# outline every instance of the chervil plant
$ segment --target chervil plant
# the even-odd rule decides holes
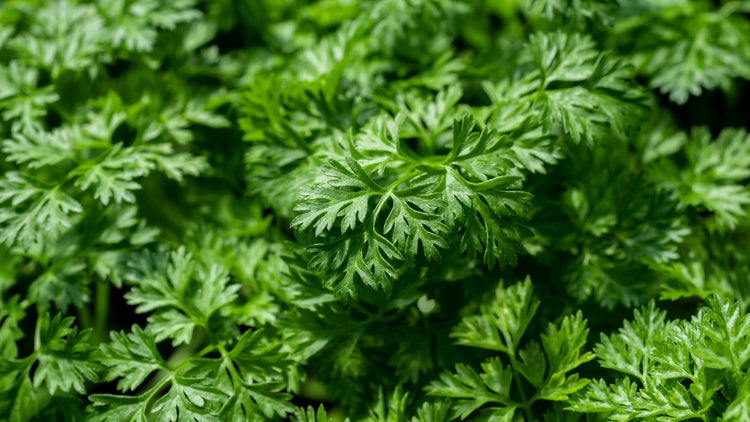
[[[409,422],[488,421],[750,421],[750,137],[746,111],[750,106],[750,3],[743,0],[363,0],[7,0],[0,9],[0,421],[182,421]]]

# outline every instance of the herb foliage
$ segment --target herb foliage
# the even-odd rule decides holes
[[[750,217],[750,139],[746,118],[750,73],[750,4],[743,0],[518,0],[514,1],[404,0],[11,0],[0,3],[0,420],[7,421],[430,421],[745,421],[750,413]]]

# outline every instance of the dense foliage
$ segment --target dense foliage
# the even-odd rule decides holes
[[[750,139],[747,114],[750,104],[750,1],[734,0],[4,0],[0,5],[0,416],[1,421],[417,421],[750,421]]]

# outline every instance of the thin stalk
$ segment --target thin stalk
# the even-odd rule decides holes
[[[96,345],[100,343],[106,339],[108,323],[110,296],[110,285],[108,281],[101,282],[96,282],[95,295],[95,311],[93,332],[91,338],[91,344]]]
[[[91,313],[88,308],[88,307],[85,303],[83,307],[82,305],[78,310],[78,318],[80,327],[84,329],[93,328],[93,325]]]
[[[509,350],[509,354],[511,366],[514,375],[514,379],[515,383],[520,395],[523,405],[522,407],[526,416],[526,420],[530,421],[534,420],[530,409],[531,404],[527,397],[526,393],[524,390],[521,377],[516,369],[518,364],[515,355],[515,350]]]
[[[163,385],[165,379],[180,371],[185,366],[190,363],[190,357],[200,357],[213,350],[214,346],[208,346],[196,353],[196,352],[203,342],[204,336],[203,330],[196,330],[193,334],[192,341],[188,344],[184,344],[175,349],[173,353],[165,360],[166,366],[156,372],[153,377],[139,388],[139,391],[148,391],[158,385]]]
[[[414,118],[411,114],[407,114],[406,117],[409,122],[414,126],[418,133],[418,137],[422,140],[422,146],[424,147],[426,155],[430,155],[434,153],[434,141],[433,137],[429,136],[425,130],[421,123],[414,119]]]
[[[201,329],[195,329],[190,344],[184,344],[174,350],[174,352],[168,357],[166,362],[170,367],[174,367],[180,364],[196,354],[195,353],[203,343],[205,336],[205,331]]]

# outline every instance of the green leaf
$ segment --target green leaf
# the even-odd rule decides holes
[[[16,342],[20,339],[24,337],[24,332],[18,324],[25,316],[25,312],[23,306],[19,305],[20,296],[14,296],[2,303],[0,310],[0,352],[0,356],[8,360],[16,359],[18,356],[18,347]]]
[[[676,188],[680,198],[689,205],[703,207],[714,213],[717,220],[722,226],[733,228],[741,218],[747,215],[745,208],[750,202],[750,191],[741,182],[750,176],[750,137],[745,130],[729,129],[723,130],[715,141],[711,141],[711,135],[707,128],[697,126],[691,132],[684,149],[688,164],[681,169],[664,159],[658,161],[658,167],[654,166],[653,173],[664,180],[666,185]]]
[[[750,412],[750,390],[748,390],[750,378],[746,377],[741,389],[737,393],[733,401],[729,405],[719,420],[729,422],[729,421],[740,420]]]
[[[85,281],[81,279],[81,274],[86,267],[83,263],[70,260],[62,260],[51,265],[47,271],[39,276],[29,287],[28,294],[29,298],[35,300],[41,309],[48,309],[52,303],[63,312],[67,312],[70,305],[80,308],[90,301],[91,297],[89,288],[85,285]]]
[[[588,352],[581,354],[581,349],[585,346],[587,333],[586,323],[580,311],[574,316],[566,316],[559,325],[550,324],[545,334],[542,334],[542,343],[548,362],[548,373],[543,386],[537,390],[536,397],[546,400],[562,401],[567,399],[569,395],[581,389],[588,383],[588,379],[579,379],[578,374],[568,376],[567,373],[581,365],[595,358],[593,353]],[[533,362],[527,358],[526,362]]]
[[[629,376],[609,385],[603,380],[594,381],[579,395],[573,399],[570,409],[590,413],[606,412],[613,418],[621,420],[650,417],[660,421],[696,418],[705,419],[716,412],[723,412],[726,404],[716,395],[717,391],[736,391],[744,384],[745,373],[740,369],[747,359],[747,315],[734,303],[714,297],[709,300],[709,305],[701,308],[691,321],[665,321],[665,312],[659,312],[653,302],[635,314],[635,322],[626,322],[620,333],[609,336],[602,335],[602,341],[595,349],[603,367],[612,368]],[[734,393],[729,393],[729,401],[733,401]],[[741,406],[742,398],[738,397],[737,406]]]
[[[530,102],[532,109],[540,113],[542,125],[546,131],[552,131],[558,126],[575,141],[590,143],[606,139],[611,131],[624,135],[635,125],[645,108],[643,104],[644,96],[632,81],[634,74],[633,69],[621,60],[612,59],[608,54],[597,52],[593,38],[578,33],[570,35],[560,32],[546,34],[538,33],[532,35],[528,45],[530,57],[526,59],[533,68],[523,79],[512,84],[505,82],[494,85],[487,82],[483,86],[497,105],[513,102],[518,97]]]
[[[169,391],[158,399],[154,404],[151,411],[158,420],[173,421],[220,422],[219,418],[215,416],[217,410],[215,404],[226,399],[226,395],[212,386],[210,380],[189,378],[174,376]]]
[[[713,296],[708,299],[708,306],[702,308],[692,320],[692,324],[697,330],[697,334],[701,340],[693,345],[692,352],[696,357],[702,360],[708,368],[728,369],[736,373],[741,373],[750,357],[750,316],[745,313],[738,303],[724,300],[717,296]]]
[[[110,53],[107,47],[107,34],[103,20],[92,5],[83,5],[71,4],[65,0],[48,3],[30,14],[30,28],[12,39],[8,44],[17,54],[40,68],[50,70],[53,79],[57,79],[64,71],[79,72],[86,72],[90,75],[96,75],[102,63],[108,62]]]
[[[24,208],[17,211],[6,208],[0,209],[0,223],[5,227],[0,233],[0,242],[10,246],[17,243],[26,248],[40,241],[54,241],[66,229],[72,227],[72,218],[70,214],[83,211],[80,203],[62,191],[59,186],[50,187],[44,186],[32,179],[29,175],[19,172],[7,172],[0,182],[0,203],[9,202],[13,209],[24,204]]]
[[[513,374],[512,370],[504,366],[498,358],[493,358],[480,364],[484,372],[480,374],[470,367],[460,364],[456,365],[455,373],[445,373],[441,374],[439,381],[435,381],[427,387],[428,394],[453,399],[453,411],[455,416],[460,416],[463,420],[481,407],[489,404],[494,416],[506,418],[502,420],[511,420],[513,413],[519,405],[510,398],[511,385]]]
[[[364,284],[372,289],[378,289],[389,290],[392,281],[399,274],[393,262],[404,261],[403,255],[391,241],[373,230],[366,230],[359,233],[342,238],[313,244],[308,248],[314,254],[309,264],[314,268],[329,270],[329,274],[325,281],[325,287],[333,289],[339,299],[357,298],[359,294],[356,280],[361,280]]]
[[[133,180],[149,173],[153,167],[149,161],[145,161],[132,147],[123,149],[121,144],[116,144],[95,161],[88,161],[74,170],[71,174],[79,177],[75,181],[76,186],[85,191],[95,186],[94,197],[106,206],[112,199],[115,203],[130,202],[135,202],[134,191],[140,189],[141,185]]]
[[[518,349],[521,339],[541,302],[533,298],[533,288],[530,280],[527,276],[524,282],[520,282],[506,288],[500,283],[496,289],[494,296],[490,302],[482,308],[481,314],[464,318],[460,324],[454,329],[451,335],[457,339],[457,344],[494,350],[514,355]]]
[[[250,384],[243,383],[244,389],[252,398],[255,404],[265,416],[270,418],[277,414],[280,416],[284,416],[288,413],[294,412],[297,409],[288,401],[292,398],[290,395],[281,391],[284,387],[284,383],[280,382],[266,382]]]
[[[128,275],[127,280],[135,287],[124,295],[130,305],[136,305],[136,312],[143,313],[157,311],[149,316],[149,323],[154,325],[153,330],[159,341],[169,335],[173,340],[173,344],[188,343],[192,337],[193,328],[197,325],[211,330],[210,320],[213,315],[230,304],[236,299],[240,284],[230,284],[227,271],[215,265],[207,269],[197,264],[183,246],[168,255],[162,252],[136,254],[136,260],[131,265],[134,271]],[[171,326],[164,326],[170,316],[177,312],[184,314]]]
[[[329,418],[323,404],[319,404],[317,412],[313,406],[308,406],[306,409],[299,407],[295,413],[295,422],[329,422]],[[345,422],[349,421],[348,417]]]
[[[643,71],[652,78],[650,85],[669,95],[670,100],[678,104],[683,104],[692,96],[700,96],[704,91],[718,88],[727,89],[735,78],[749,79],[750,37],[747,32],[750,27],[741,12],[743,3],[730,1],[722,4],[715,9],[711,7],[707,8],[688,2],[646,4],[646,8],[641,7],[638,13],[616,23],[618,39],[628,43],[635,50],[633,54],[642,65]],[[633,2],[630,8],[638,8],[642,2]]]
[[[377,402],[370,406],[370,416],[364,420],[367,422],[407,422],[406,411],[407,400],[409,399],[408,393],[404,393],[402,385],[398,384],[387,400],[381,388],[378,392]]]
[[[373,181],[351,157],[347,157],[347,167],[336,161],[331,161],[322,170],[327,179],[326,186],[317,187],[306,195],[303,201],[299,203],[295,210],[302,213],[292,221],[291,226],[300,230],[304,230],[310,227],[314,228],[315,235],[319,236],[325,232],[330,231],[335,226],[340,226],[341,233],[345,233],[364,221],[368,216],[369,198],[381,192],[382,188]]]
[[[146,379],[150,374],[160,369],[167,369],[167,365],[157,350],[155,340],[151,334],[143,331],[140,327],[134,324],[130,333],[118,332],[111,332],[111,342],[101,344],[101,362],[108,367],[104,379],[109,382],[119,378],[117,388],[121,391],[135,391]]]
[[[52,85],[38,87],[40,73],[39,69],[12,60],[7,67],[0,65],[0,110],[5,121],[14,123],[21,129],[33,130],[38,127],[39,123],[47,114],[47,108],[59,100],[60,96]]]
[[[3,151],[7,154],[8,159],[18,164],[25,164],[31,169],[37,169],[54,165],[74,158],[74,143],[80,134],[70,128],[62,128],[51,132],[45,131],[38,127],[34,127],[18,133],[3,142]]]
[[[188,316],[175,309],[168,309],[154,314],[148,317],[148,328],[153,335],[156,342],[160,342],[168,338],[173,339],[173,345],[186,344],[190,343],[196,327],[195,322]]]
[[[273,342],[268,342],[267,333],[262,330],[249,330],[242,334],[232,349],[228,352],[228,356],[236,363],[241,374],[244,374],[247,379],[272,379],[283,376],[288,366],[292,364],[292,359],[279,343]]]
[[[138,52],[152,51],[158,35],[158,28],[174,29],[178,24],[194,21],[202,16],[201,12],[194,8],[195,4],[194,0],[179,0],[165,4],[156,0],[140,0],[132,1],[118,0],[112,1],[98,0],[99,11],[114,21],[111,27],[112,46],[116,48],[123,47],[128,50]]]
[[[101,394],[90,395],[92,403],[89,409],[92,413],[88,416],[87,420],[94,422],[105,422],[113,420],[127,420],[137,422],[146,422],[149,420],[146,414],[148,403],[148,398],[146,395],[140,396],[124,396]]]
[[[411,422],[446,422],[452,419],[449,418],[450,406],[447,401],[439,401],[435,402],[423,402],[421,407],[417,409],[416,415],[411,420]]]
[[[486,129],[479,132],[475,131],[475,122],[471,117],[466,116],[461,120],[454,121],[451,153],[446,160],[452,165],[446,167],[443,186],[443,196],[446,204],[444,212],[450,225],[461,224],[466,226],[461,236],[461,248],[471,254],[482,253],[487,264],[492,267],[498,262],[513,265],[516,261],[516,254],[522,250],[519,240],[524,231],[517,222],[518,217],[526,217],[530,208],[531,194],[520,190],[521,177],[509,173],[513,165],[506,154],[505,146],[496,132]]]
[[[182,152],[174,152],[174,148],[169,144],[163,143],[145,146],[142,153],[144,157],[151,161],[156,168],[162,172],[169,178],[178,182],[182,182],[186,176],[197,176],[203,172],[208,168],[208,163],[204,157]]]
[[[634,311],[634,322],[626,321],[618,334],[607,336],[602,334],[600,344],[595,347],[595,353],[601,360],[601,366],[610,368],[633,375],[644,382],[651,368],[648,366],[649,358],[656,350],[655,339],[655,334],[665,329],[667,325],[665,321],[666,313],[657,309],[653,301],[646,307]]]
[[[602,20],[607,17],[607,13],[612,13],[613,6],[617,5],[617,0],[525,0],[521,2],[531,12],[536,13],[551,21],[555,16],[560,15],[566,20],[572,19],[580,24],[584,23],[579,21],[592,20],[597,21]]]
[[[87,343],[91,330],[85,330],[79,333],[77,327],[73,327],[74,317],[63,318],[57,313],[51,320],[48,315],[38,318],[35,336],[35,343],[38,365],[33,377],[33,386],[37,388],[44,384],[52,396],[58,391],[65,392],[75,391],[81,394],[86,394],[85,382],[90,381],[98,381],[98,372],[100,365],[92,359],[93,351]]]
[[[427,186],[416,186],[404,191],[397,191],[390,195],[391,208],[385,220],[383,229],[385,234],[390,236],[396,246],[401,248],[407,257],[412,258],[416,257],[420,251],[429,259],[436,260],[440,258],[440,249],[446,249],[448,245],[444,238],[449,228],[440,221],[440,216],[434,213],[441,204],[436,194],[421,194],[420,190],[428,190]]]
[[[24,375],[19,377],[21,379],[15,380],[4,377],[3,380],[18,381],[13,383],[9,383],[3,386],[0,390],[0,402],[3,406],[0,409],[0,416],[1,416],[12,422],[20,422],[30,420],[35,417],[39,413],[49,400],[44,393],[34,388],[31,379]]]

